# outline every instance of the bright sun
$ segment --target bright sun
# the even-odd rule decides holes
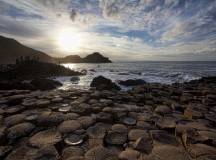
[[[58,36],[58,43],[60,50],[67,52],[76,51],[78,51],[80,47],[82,42],[82,38],[80,34],[74,31],[69,30],[65,30],[61,32],[60,33]]]

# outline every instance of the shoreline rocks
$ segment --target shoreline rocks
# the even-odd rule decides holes
[[[146,82],[144,80],[140,79],[131,79],[123,81],[118,81],[119,84],[125,86],[129,87],[130,86],[136,86],[146,84]]]
[[[156,159],[159,157],[164,160],[171,160],[175,159],[184,160],[196,159],[201,160],[207,159],[212,160],[216,158],[216,123],[215,119],[216,115],[216,81],[210,79],[188,83],[171,85],[155,84],[151,84],[147,83],[143,85],[134,87],[133,89],[128,91],[106,90],[84,90],[74,89],[65,91],[61,90],[38,91],[22,90],[14,90],[0,91],[0,159],[13,160],[43,159],[46,160],[51,159],[56,160],[60,159],[65,160],[92,160],[96,159],[101,160],[109,159],[116,160],[143,160]]]
[[[99,77],[95,77],[92,81],[90,85],[90,87],[94,87],[98,90],[120,90],[120,87],[113,82],[109,79],[106,78],[102,76],[97,76]]]

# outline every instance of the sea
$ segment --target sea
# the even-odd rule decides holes
[[[175,83],[181,83],[186,82],[208,76],[216,76],[216,62],[212,62],[194,61],[188,61],[184,62],[180,61],[146,61],[142,62],[119,62],[98,64],[84,63],[74,63],[60,64],[73,70],[78,71],[86,72],[87,74],[83,76],[80,76],[78,80],[72,82],[71,79],[73,77],[55,77],[56,80],[60,81],[63,85],[59,89],[67,90],[72,88],[83,89],[90,89],[90,84],[94,77],[101,75],[112,80],[112,81],[117,83],[119,80],[138,79],[142,79],[147,82],[154,83],[170,84]],[[124,90],[131,89],[126,87],[121,86]]]

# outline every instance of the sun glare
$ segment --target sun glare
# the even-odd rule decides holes
[[[82,38],[80,34],[74,31],[68,30],[67,30],[60,32],[60,34],[58,36],[58,43],[60,50],[67,52],[76,51],[78,51],[80,47],[82,42]]]

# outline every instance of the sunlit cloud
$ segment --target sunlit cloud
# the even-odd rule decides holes
[[[54,56],[63,56],[73,54],[87,54],[96,51],[101,52],[115,60],[187,60],[188,58],[192,60],[203,60],[216,59],[216,0],[119,0],[21,0],[0,0],[0,34],[14,38],[29,46],[47,53]]]

